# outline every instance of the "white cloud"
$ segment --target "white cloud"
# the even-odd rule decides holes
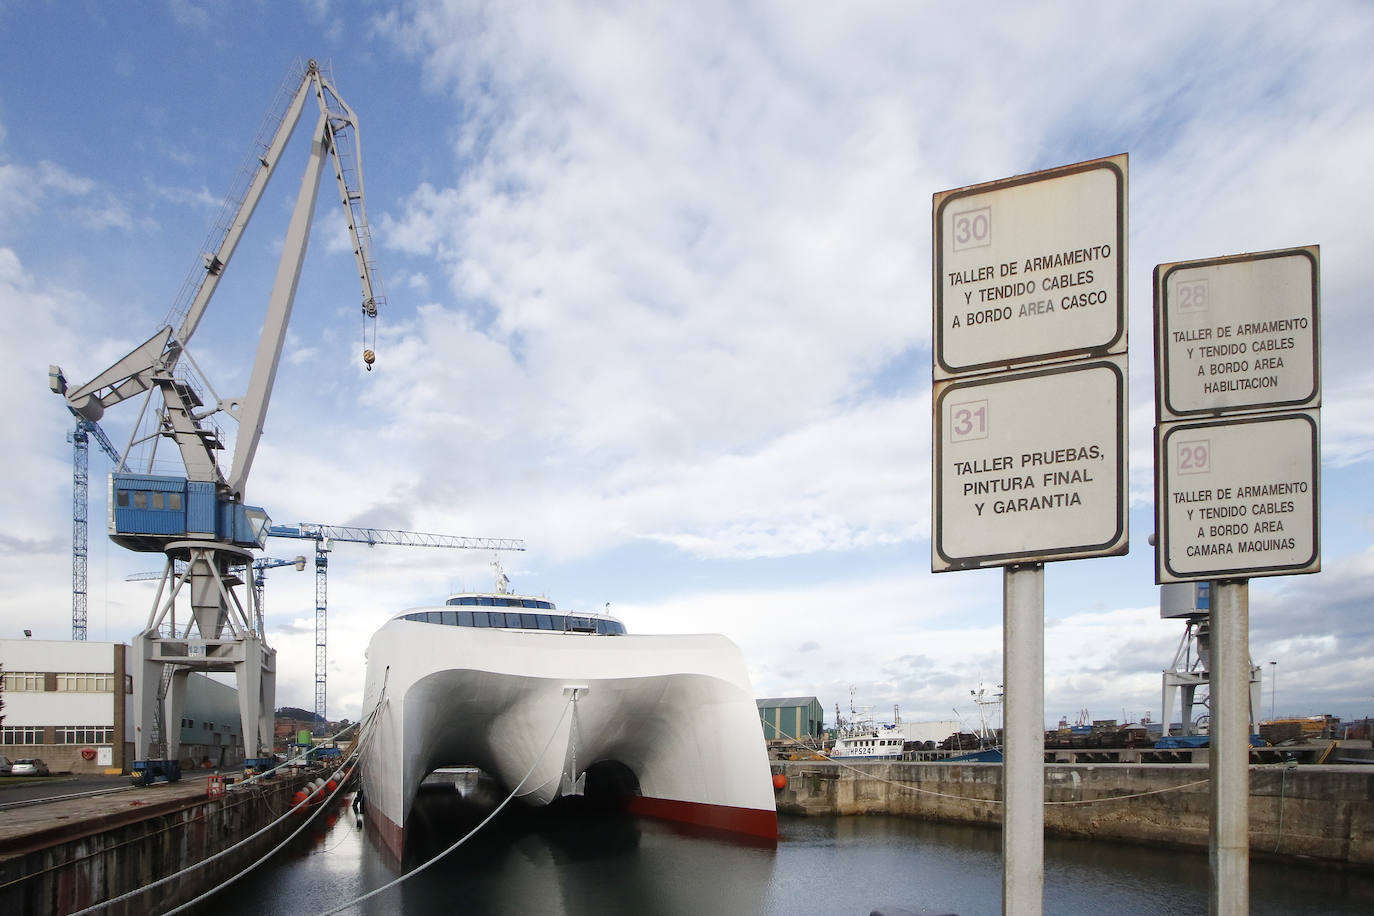
[[[372,374],[357,365],[357,278],[327,187],[251,491],[278,518],[529,539],[517,576],[618,605],[636,629],[722,628],[744,646],[761,692],[819,694],[830,708],[855,683],[865,704],[901,703],[907,716],[942,717],[978,683],[1001,680],[997,573],[929,575],[930,193],[1098,155],[1130,152],[1131,505],[1145,518],[1152,498],[1151,270],[1157,262],[1319,242],[1323,252],[1324,461],[1353,481],[1370,460],[1374,431],[1363,304],[1374,270],[1361,251],[1374,191],[1364,160],[1374,135],[1374,72],[1364,64],[1374,20],[1361,6],[1212,5],[1186,10],[1049,3],[984,12],[974,26],[964,9],[866,3],[831,9],[728,3],[664,7],[563,2],[419,3],[375,15],[368,48],[336,63],[346,87],[361,86],[372,222],[390,295]],[[150,181],[124,195],[127,159],[104,170],[36,142],[31,160],[0,164],[0,202],[12,218],[0,252],[0,296],[44,356],[9,370],[7,407],[33,423],[32,492],[7,495],[6,512],[44,516],[43,526],[0,551],[47,548],[65,538],[68,458],[40,373],[49,359],[89,378],[151,332],[131,314],[121,249],[85,274],[66,268],[72,232],[176,225],[177,210],[204,209],[224,175]],[[1106,717],[1152,708],[1177,635],[1148,608],[1150,554],[1138,529],[1134,554],[1106,575],[1087,561],[1054,569],[1076,607],[1050,605],[1047,699],[1051,718],[1089,705]],[[365,637],[399,603],[438,599],[452,576],[481,582],[487,558],[341,547],[331,571],[331,698],[355,703]],[[251,361],[228,344],[256,334],[262,296],[231,287],[246,270],[267,287],[292,201],[271,192],[194,349],[221,394],[241,389]],[[1331,635],[1361,631],[1353,598],[1325,620],[1309,610],[1316,586],[1255,586],[1257,606],[1302,613],[1302,632],[1279,634],[1256,612],[1255,644],[1333,671]],[[179,164],[217,160],[221,112],[185,111],[157,86],[139,88],[140,148]],[[283,570],[275,576],[268,618],[282,621],[282,701],[311,704],[313,583]],[[1360,554],[1372,531],[1364,490],[1341,497],[1340,552]],[[173,35],[205,28],[212,4],[172,3]],[[279,15],[337,28],[337,6],[320,1]],[[613,565],[629,555],[649,566],[633,601]],[[1330,557],[1320,581],[1362,582],[1360,569]],[[63,598],[63,557],[49,550],[49,599]],[[212,87],[226,106],[246,104],[229,75]],[[144,596],[111,585],[111,607],[142,607]],[[1345,696],[1324,674],[1318,696]],[[758,577],[747,590],[715,575]]]

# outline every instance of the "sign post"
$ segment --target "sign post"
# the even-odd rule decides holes
[[[1248,831],[1250,702],[1248,589],[1249,577],[1319,572],[1319,420],[1320,404],[1318,248],[1306,247],[1156,266],[1154,278],[1156,399],[1156,582],[1218,581],[1210,602],[1212,654],[1211,749],[1210,913],[1240,916],[1249,911]]]
[[[1126,242],[1127,156],[1120,155],[933,195],[933,364],[932,570],[938,572],[1004,566],[1003,914],[1040,916],[1043,901],[1044,562],[1127,552],[1126,479]]]
[[[1210,873],[1209,916],[1246,916],[1249,912],[1248,851],[1249,758],[1251,714],[1249,689],[1250,671],[1248,632],[1248,579],[1219,581],[1211,598],[1210,631],[1212,662],[1209,775],[1211,781],[1209,855]]]

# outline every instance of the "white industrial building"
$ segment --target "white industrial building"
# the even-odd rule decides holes
[[[41,758],[52,772],[95,773],[128,773],[134,758],[134,692],[132,647],[123,643],[35,639],[0,639],[0,664],[3,668],[0,720],[0,754],[12,759]],[[230,766],[243,761],[242,740],[236,689],[201,675],[189,678],[180,732],[182,768],[196,767],[207,759],[213,767]]]

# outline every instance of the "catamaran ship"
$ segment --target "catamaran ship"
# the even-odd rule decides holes
[[[624,805],[629,812],[775,841],[777,820],[771,775],[752,690],[741,651],[722,635],[632,635],[610,614],[562,613],[546,598],[511,594],[500,571],[494,592],[455,594],[442,606],[409,609],[394,616],[373,635],[368,649],[365,687],[362,779],[369,827],[399,861],[403,854],[407,819],[423,778],[438,767],[477,766],[525,804],[542,807],[565,795],[586,795]]]

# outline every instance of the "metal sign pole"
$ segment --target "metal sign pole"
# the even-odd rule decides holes
[[[1248,579],[1218,581],[1211,597],[1211,700],[1209,774],[1211,778],[1211,831],[1209,839],[1210,870],[1209,913],[1213,916],[1245,916],[1249,911],[1249,814],[1250,664],[1248,638]]]
[[[1004,645],[1003,802],[1003,913],[1018,916],[1041,916],[1043,898],[1044,822],[1043,755],[1044,741],[1044,564],[1028,564],[1004,567]]]

